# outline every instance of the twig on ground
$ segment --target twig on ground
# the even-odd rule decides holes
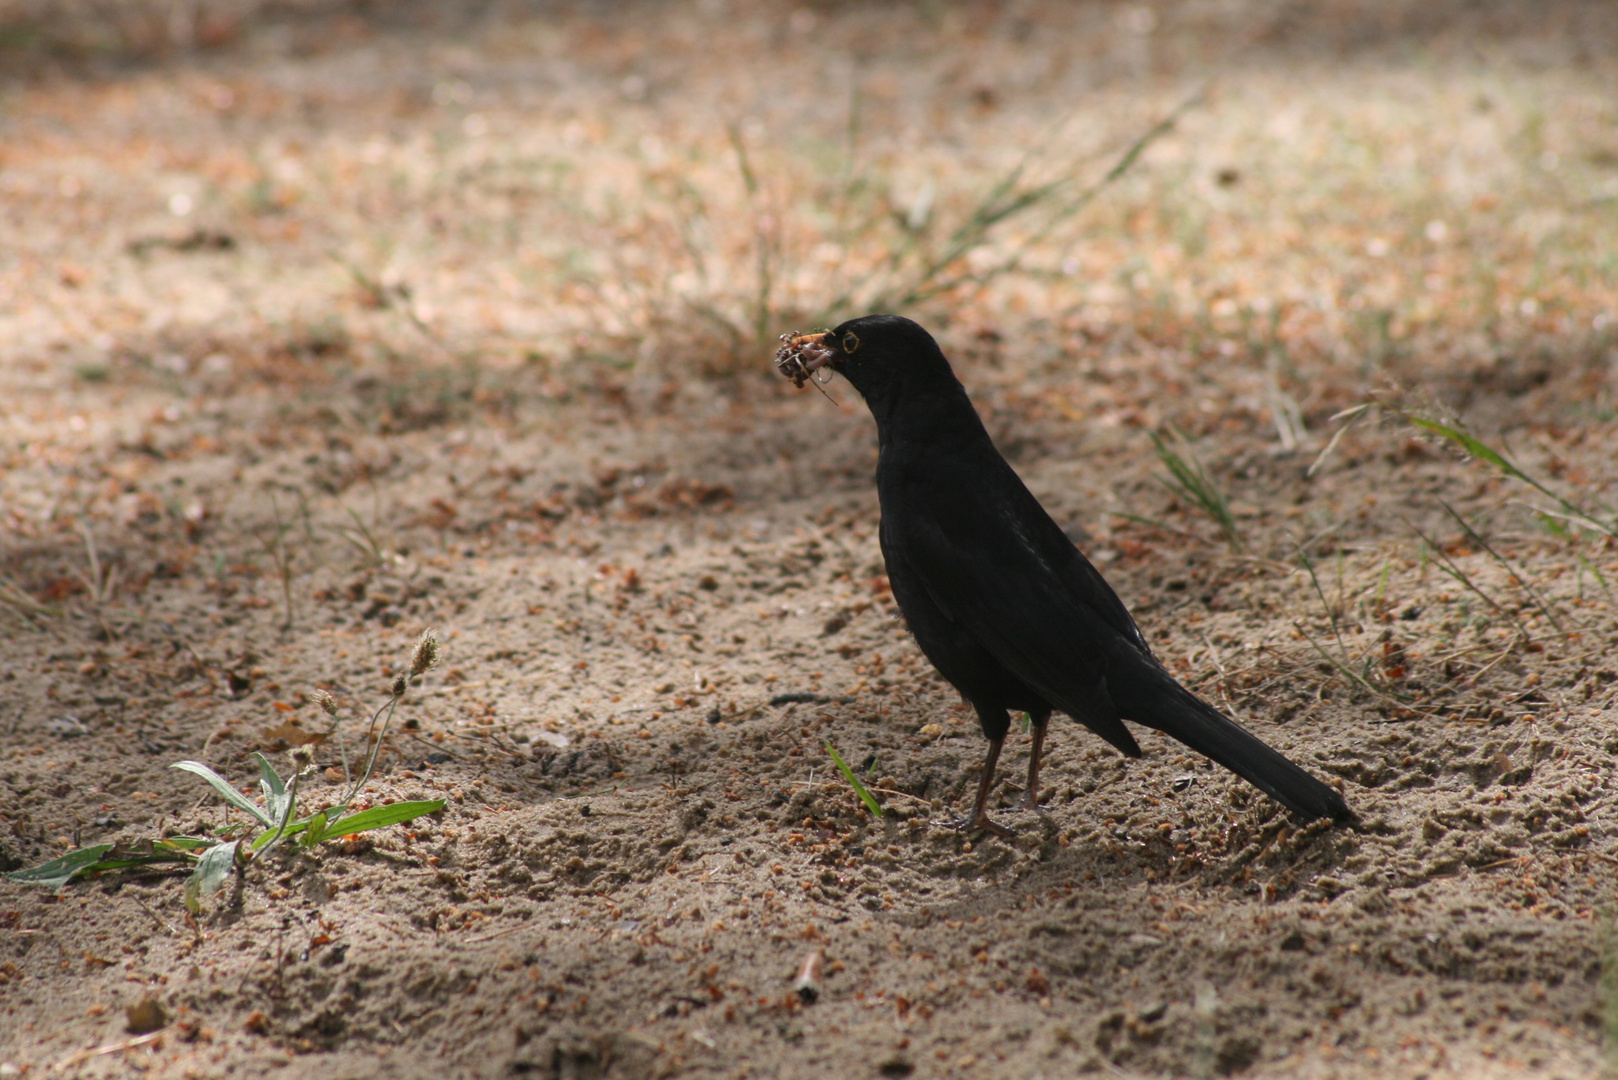
[[[52,1072],[60,1072],[83,1064],[97,1057],[113,1054],[133,1049],[159,1041],[170,1029],[170,1025],[154,1031],[94,1047],[80,1050],[57,1062],[50,1067]]]

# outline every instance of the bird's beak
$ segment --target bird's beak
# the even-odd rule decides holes
[[[813,372],[827,366],[837,367],[838,351],[832,340],[832,332],[826,331],[821,333],[799,334],[795,332],[781,335],[781,345],[776,354],[775,363],[780,374],[801,388]]]

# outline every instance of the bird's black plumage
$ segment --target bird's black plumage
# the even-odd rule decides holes
[[[1026,800],[1037,800],[1039,758],[1047,719],[1053,710],[1064,711],[1130,757],[1141,755],[1126,719],[1164,732],[1236,773],[1305,818],[1350,816],[1342,796],[1180,685],[1157,660],[1119,597],[1035,499],[994,446],[964,389],[931,335],[915,322],[894,315],[869,315],[822,334],[799,337],[782,352],[782,372],[799,380],[822,366],[841,372],[864,397],[878,425],[881,546],[894,596],[924,654],[976,709],[990,748],[969,825],[1003,832],[984,811],[1011,710],[1028,712],[1035,726]]]

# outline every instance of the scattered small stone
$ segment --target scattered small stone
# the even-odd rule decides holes
[[[127,1030],[134,1035],[146,1034],[164,1027],[168,1022],[165,1010],[155,998],[147,996],[126,1007]]]
[[[63,716],[47,720],[44,725],[45,730],[64,738],[78,737],[89,733],[89,729],[77,717],[70,715]]]

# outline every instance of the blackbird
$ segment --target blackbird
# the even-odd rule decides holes
[[[799,385],[825,368],[841,373],[864,398],[877,424],[881,548],[895,599],[923,653],[975,709],[989,746],[973,809],[956,827],[1012,835],[987,815],[986,804],[1010,720],[1008,709],[1027,713],[1034,736],[1023,805],[1036,806],[1041,752],[1050,714],[1060,709],[1130,757],[1142,754],[1126,719],[1164,732],[1242,777],[1302,818],[1348,819],[1351,814],[1342,796],[1178,683],[1157,660],[1121,599],[1033,496],[993,444],[965,390],[932,336],[917,323],[899,316],[874,313],[818,334],[785,335],[776,359],[779,371]]]

